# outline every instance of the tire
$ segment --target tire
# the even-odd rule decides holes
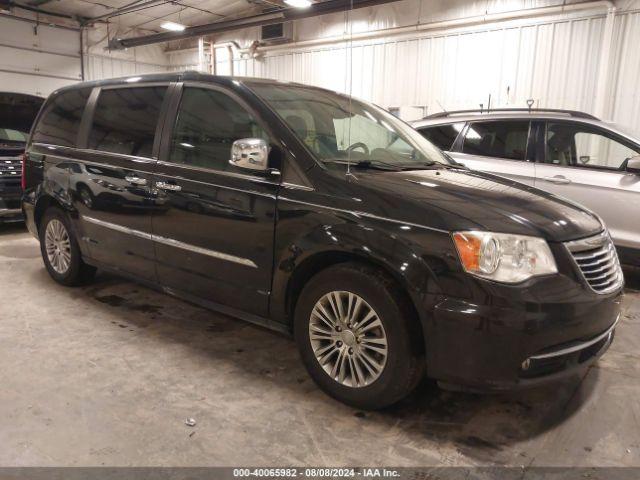
[[[83,284],[92,279],[96,272],[96,268],[85,263],[82,259],[79,247],[67,215],[57,207],[47,209],[40,224],[39,232],[41,253],[46,268],[50,276],[57,282],[66,286],[74,286]]]
[[[357,408],[369,410],[379,409],[394,404],[410,394],[423,377],[424,367],[423,341],[417,318],[406,296],[393,280],[380,270],[358,263],[347,263],[334,266],[322,271],[313,277],[303,289],[296,304],[294,319],[294,334],[303,362],[312,378],[322,390],[339,401]],[[330,321],[340,316],[333,313],[342,305],[342,319],[352,318],[353,322]],[[342,369],[335,367],[335,361],[342,354]],[[368,315],[369,309],[373,311],[374,317]]]

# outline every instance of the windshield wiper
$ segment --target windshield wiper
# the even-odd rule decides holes
[[[380,161],[363,160],[350,162],[346,160],[338,159],[327,159],[323,162],[330,163],[335,163],[347,165],[348,164],[353,167],[357,168],[366,169],[371,169],[389,171],[401,171],[402,169],[398,166],[388,163]]]

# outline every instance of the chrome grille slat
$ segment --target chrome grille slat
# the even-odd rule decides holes
[[[582,264],[583,260],[576,259],[576,260],[580,265],[581,267],[586,268],[597,265],[601,264],[602,262],[609,261],[613,260],[613,256],[612,252],[608,252],[607,256],[605,258],[588,263],[583,263]]]
[[[598,268],[591,268],[587,269],[583,267],[581,269],[585,275],[591,275],[596,274],[600,272],[609,270],[614,267],[614,263],[615,262],[611,261],[604,264],[602,265]]]
[[[575,241],[567,242],[564,244],[572,256],[585,281],[594,292],[601,294],[610,293],[621,287],[623,283],[623,276],[615,248],[607,231],[595,236]]]
[[[598,250],[596,251],[590,251],[590,253],[586,254],[574,254],[574,258],[578,261],[580,262],[581,261],[594,259],[607,254],[610,253],[606,250]]]
[[[603,279],[608,278],[615,275],[615,272],[608,271],[610,272],[606,272],[605,274],[594,277],[589,276],[587,279],[590,282],[592,282]]]
[[[0,178],[6,178],[19,179],[22,173],[21,157],[0,157]]]

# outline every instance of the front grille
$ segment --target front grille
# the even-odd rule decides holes
[[[565,243],[577,265],[583,277],[592,290],[598,293],[603,294],[609,293],[621,287],[623,283],[623,275],[618,258],[617,253],[609,234],[605,231],[598,235],[575,241]]]
[[[20,179],[22,166],[21,165],[21,157],[0,157],[0,178]]]

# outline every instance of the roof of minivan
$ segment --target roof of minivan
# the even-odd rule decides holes
[[[133,75],[123,77],[83,82],[78,83],[58,89],[55,93],[70,90],[82,88],[88,88],[129,84],[133,85],[136,84],[159,82],[196,81],[210,83],[215,83],[228,86],[232,86],[234,81],[239,82],[245,82],[269,84],[277,84],[307,86],[299,83],[287,82],[269,79],[264,79],[253,77],[231,76],[212,75],[195,71],[183,71],[182,72]]]

